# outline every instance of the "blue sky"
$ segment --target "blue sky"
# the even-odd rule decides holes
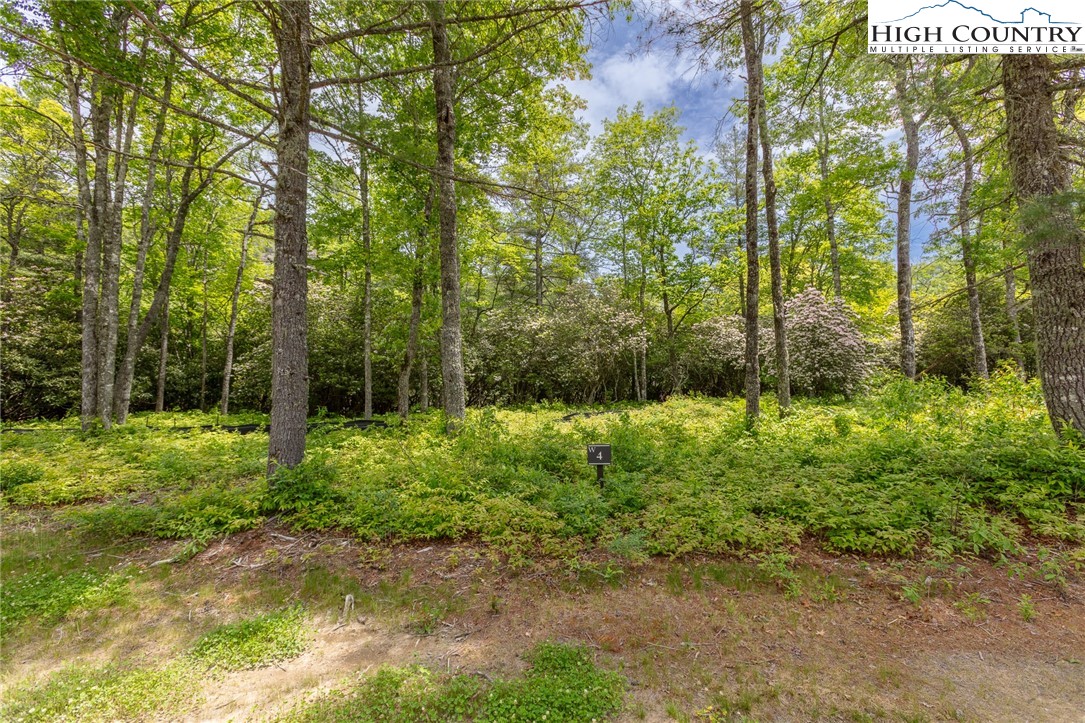
[[[721,122],[726,127],[735,121],[729,112],[732,100],[743,95],[742,80],[736,75],[729,77],[722,71],[700,71],[696,56],[691,52],[676,54],[673,48],[657,41],[645,45],[646,17],[640,13],[630,21],[622,14],[610,22],[600,18],[589,27],[589,59],[593,66],[591,79],[565,83],[569,88],[587,101],[588,107],[581,117],[591,125],[593,135],[601,130],[603,118],[613,118],[619,106],[643,102],[648,113],[673,105],[680,111],[686,138],[697,142],[703,152],[709,153]]]
[[[592,66],[591,79],[566,82],[567,87],[587,102],[587,108],[579,117],[590,125],[592,136],[601,131],[603,119],[614,117],[618,108],[642,102],[649,113],[673,105],[678,109],[685,138],[695,141],[703,154],[710,155],[719,129],[727,130],[737,120],[729,113],[733,102],[743,97],[744,81],[738,71],[702,70],[693,51],[677,53],[673,46],[657,41],[645,43],[650,17],[642,11],[630,20],[622,13],[612,21],[597,18],[589,27],[589,45],[588,59]],[[911,229],[913,258],[920,258],[926,241],[935,229],[933,221],[925,214],[913,219]],[[889,139],[897,138],[900,134],[890,134]]]

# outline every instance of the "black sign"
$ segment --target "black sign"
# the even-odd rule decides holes
[[[611,464],[611,445],[607,444],[595,444],[587,446],[587,460],[589,465],[607,465]]]

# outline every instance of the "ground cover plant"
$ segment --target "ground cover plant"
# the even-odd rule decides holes
[[[284,722],[355,721],[360,723],[467,720],[501,723],[516,721],[600,721],[620,709],[626,683],[618,673],[599,669],[583,647],[545,641],[532,649],[527,656],[531,666],[522,676],[494,681],[475,675],[444,675],[422,666],[384,667],[354,686],[332,692],[284,717]]]
[[[5,466],[22,482],[4,490],[4,505],[13,512],[49,506],[76,530],[110,538],[145,535],[182,540],[189,546],[178,554],[193,554],[215,536],[250,529],[273,517],[299,530],[342,530],[364,539],[391,541],[479,538],[515,558],[537,553],[566,557],[584,549],[607,548],[629,556],[785,550],[807,536],[830,551],[896,555],[1011,554],[1027,534],[1073,543],[1085,542],[1081,512],[1085,490],[1085,452],[1076,440],[1059,440],[1045,423],[1038,385],[1005,372],[967,392],[934,380],[915,383],[887,377],[858,399],[797,402],[790,416],[746,430],[739,401],[691,397],[581,417],[560,406],[473,410],[459,435],[446,435],[439,414],[363,431],[330,426],[311,434],[309,460],[266,483],[261,436],[199,431],[169,432],[134,425],[117,433],[82,436],[70,430],[5,436]],[[601,488],[583,457],[586,443],[611,442],[615,459]]]
[[[382,719],[373,710],[399,710],[402,720],[529,720],[546,711],[587,711],[600,720],[617,711],[658,710],[684,721],[785,711],[799,704],[786,685],[768,678],[755,657],[721,688],[695,662],[710,649],[692,621],[679,638],[667,628],[668,598],[703,607],[716,632],[738,625],[750,635],[776,636],[742,607],[744,599],[781,607],[779,625],[795,625],[797,611],[816,609],[841,621],[872,604],[863,586],[884,588],[885,625],[920,616],[966,626],[1049,626],[1053,635],[1077,634],[1059,623],[1085,565],[1085,453],[1075,439],[1058,439],[1047,423],[1037,385],[1006,372],[967,391],[932,380],[914,383],[887,376],[852,398],[798,401],[789,415],[748,430],[739,400],[676,396],[661,404],[585,410],[556,405],[473,410],[458,433],[449,435],[439,413],[363,430],[329,425],[313,431],[306,463],[265,479],[262,435],[198,429],[172,430],[169,416],[85,436],[65,422],[25,434],[4,434],[3,491],[5,553],[0,563],[0,620],[4,629],[5,720],[148,719],[228,704],[205,691],[254,688],[249,673],[310,681],[298,655],[330,656],[328,638],[388,627],[372,665],[332,669],[356,675],[333,695],[314,692],[299,702],[270,689],[257,701],[296,719]],[[545,589],[576,609],[584,596],[645,595],[658,610],[623,634],[606,611],[591,626],[554,625],[563,643],[548,648],[529,635],[518,640],[529,667],[517,676],[450,665],[463,650],[460,637],[499,622],[528,603],[516,586],[541,574],[558,576]],[[699,686],[662,701],[622,682],[624,674],[653,690],[664,684],[658,654],[679,660]],[[173,633],[164,649],[93,654],[95,640],[117,640],[164,623]],[[585,460],[586,444],[611,442],[615,458],[601,487]],[[449,641],[443,658],[419,660],[397,639]],[[1004,592],[973,580],[975,559],[1013,586]],[[794,629],[821,645],[825,621]],[[56,661],[26,678],[18,659]],[[723,639],[716,652],[729,660],[742,648]],[[216,421],[189,413],[180,428]],[[404,545],[414,550],[411,566],[396,562]],[[67,634],[87,641],[85,648],[65,649]],[[572,681],[594,697],[566,697]],[[902,699],[889,706],[911,711],[918,704]],[[877,706],[855,708],[877,720]],[[811,567],[812,550],[829,562]],[[641,571],[662,565],[652,581]],[[393,643],[404,651],[384,659]]]

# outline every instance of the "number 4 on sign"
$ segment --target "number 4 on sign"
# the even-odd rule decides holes
[[[611,445],[607,444],[593,444],[587,446],[587,460],[590,465],[607,465],[611,464]]]

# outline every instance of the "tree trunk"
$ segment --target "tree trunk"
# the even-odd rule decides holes
[[[166,243],[164,265],[150,307],[133,334],[127,340],[125,353],[118,376],[115,404],[118,420],[126,420],[129,410],[136,358],[167,302],[173,272],[191,205],[206,184],[202,183],[198,188],[190,192],[190,187],[193,170],[192,166],[198,162],[199,152],[194,149],[182,174],[181,196]]]
[[[268,475],[272,475],[278,467],[294,467],[302,461],[305,449],[308,402],[307,308],[307,238],[306,215],[310,118],[309,107],[311,61],[309,1],[280,0],[277,6],[275,36],[281,68],[274,230],[275,249],[273,291],[272,411],[269,438]]]
[[[397,384],[397,412],[402,419],[407,419],[409,411],[409,395],[410,379],[413,363],[418,351],[418,342],[422,303],[424,292],[424,263],[426,242],[428,238],[429,223],[432,212],[433,196],[433,186],[432,183],[426,199],[423,219],[424,223],[420,226],[415,254],[415,266],[412,283],[412,291],[411,314],[409,322],[407,345]],[[423,366],[423,386],[427,383]]]
[[[1013,187],[1019,203],[1021,226],[1028,245],[1027,257],[1031,279],[1038,366],[1046,404],[1053,427],[1060,434],[1070,427],[1085,435],[1085,267],[1082,262],[1085,239],[1074,217],[1075,205],[1068,199],[1072,177],[1060,149],[1053,108],[1052,65],[1048,55],[1005,55],[1001,61],[1007,124],[1007,147]]]
[[[363,299],[363,373],[364,379],[363,402],[363,419],[372,419],[372,407],[372,248],[368,161],[366,149],[359,147],[360,159],[359,176],[362,207],[362,233],[364,264]]]
[[[543,259],[543,236],[541,219],[537,219],[538,226],[535,233],[534,256],[535,286],[535,305],[541,308],[543,297],[543,271],[542,267]]]
[[[263,195],[262,190],[257,195],[248,221],[242,237],[239,263],[231,298],[231,309],[225,343],[225,361],[224,366],[222,392],[220,404],[220,413],[224,416],[228,414],[230,389],[232,373],[236,327],[239,311],[239,301],[247,258],[248,246],[256,221]]]
[[[1023,380],[1027,378],[1027,368],[1022,350],[1023,345],[1017,311],[1016,290],[1016,273],[1012,264],[1007,264],[1003,274],[1006,312],[1010,323],[1012,338],[1011,354],[1018,368],[1018,377]],[[1003,250],[1007,244],[1003,239]]]
[[[837,299],[842,298],[842,286],[838,244],[836,236],[835,211],[835,206],[829,184],[830,142],[830,137],[826,115],[826,103],[824,87],[824,80],[818,83],[819,99],[819,141],[817,147],[819,159],[819,166],[826,219],[826,234],[830,248],[830,258],[834,295]]]
[[[89,162],[83,126],[82,107],[78,83],[71,62],[65,58],[61,65],[72,123],[72,132],[79,206],[77,218],[77,233],[86,244],[81,266],[82,296],[79,317],[81,328],[81,402],[80,406],[81,428],[85,433],[93,422],[97,408],[97,353],[96,324],[101,256],[100,234],[91,231],[94,201],[89,180]],[[66,52],[63,33],[59,23],[54,20],[53,26],[62,50]],[[92,80],[91,95],[93,99],[96,88],[96,80]]]
[[[914,110],[909,97],[906,59],[897,65],[895,84],[896,98],[903,125],[906,147],[906,160],[901,176],[897,207],[897,287],[899,324],[901,333],[901,371],[909,380],[916,377],[916,353],[912,303],[912,273],[910,257],[910,230],[912,189],[919,161],[918,132],[919,126],[914,117]]]
[[[104,428],[108,430],[112,426],[116,375],[116,361],[119,327],[119,297],[121,256],[123,240],[122,216],[127,186],[128,160],[130,156],[140,95],[137,91],[131,94],[127,116],[120,102],[124,92],[118,88],[112,90],[118,98],[112,105],[117,113],[114,146],[116,156],[114,163],[113,196],[107,201],[103,235],[103,256],[97,337],[98,345],[98,413]],[[115,15],[114,23],[120,30],[127,21],[127,13]],[[147,44],[145,39],[140,55],[141,62],[145,57]]]
[[[785,315],[779,234],[776,210],[776,195],[771,138],[769,132],[766,102],[762,91],[759,101],[758,123],[762,153],[766,222],[769,245],[769,252],[777,376],[777,396],[780,417],[786,416],[790,407],[790,387],[789,360],[786,336]],[[759,69],[763,70],[759,51],[757,62]],[[763,88],[763,76],[758,85]]]
[[[972,244],[970,204],[974,180],[974,158],[970,140],[960,121],[952,110],[946,110],[947,118],[962,148],[963,180],[958,202],[958,223],[961,236],[962,260],[965,272],[975,366],[977,375],[985,379],[989,377],[984,336],[982,326],[980,300],[976,277],[975,261]]]
[[[428,354],[425,353],[425,349],[422,349],[420,364],[420,411],[424,413],[428,411],[430,404],[429,377],[428,366]]]
[[[169,301],[167,296],[163,306],[161,317],[160,332],[161,336],[160,343],[155,412],[164,412],[164,403],[168,355],[169,323]]]
[[[436,180],[438,188],[439,246],[442,301],[442,321],[441,352],[443,393],[446,414],[453,424],[465,417],[465,390],[460,313],[460,273],[456,226],[457,220],[456,193],[454,176],[455,125],[451,54],[445,18],[445,0],[431,0],[428,4],[435,61],[434,82],[436,106],[437,151]]]
[[[205,248],[203,253],[202,282],[203,305],[201,323],[201,369],[200,406],[201,412],[207,412],[206,395],[207,388],[208,356],[207,331],[208,325],[208,286],[207,249]],[[209,234],[211,229],[209,224]]]
[[[760,80],[762,76],[760,56],[754,34],[752,0],[741,0],[740,6],[743,47],[747,77],[747,120],[745,186],[745,230],[747,270],[745,329],[745,392],[747,425],[754,426],[759,418],[760,410],[760,371],[758,355],[759,327],[758,313],[759,301],[758,196],[757,179],[759,117],[762,91]]]
[[[157,174],[157,163],[161,148],[168,108],[172,92],[172,71],[167,69],[163,90],[163,99],[156,121],[154,133],[149,153],[147,173],[141,210],[140,229],[136,263],[133,273],[133,286],[126,331],[126,347],[114,390],[114,415],[118,424],[124,424],[128,416],[135,359],[138,349],[135,345],[138,332],[147,255],[156,229],[151,221],[150,212],[152,207]],[[173,55],[170,60],[172,66]]]

